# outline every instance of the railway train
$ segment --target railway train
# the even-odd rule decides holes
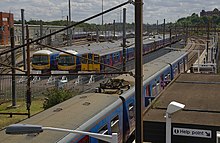
[[[71,72],[74,71],[79,71],[80,67],[81,69],[80,64],[81,62],[79,56],[81,56],[78,52],[71,50],[67,50],[65,51],[71,54],[73,54],[73,55],[70,55],[66,53],[62,52],[59,53],[59,57],[58,59],[57,66],[59,70],[67,70]],[[75,56],[73,56],[74,54]]]
[[[49,50],[40,50],[36,52],[35,52],[32,57],[32,66],[33,70],[43,70],[41,71],[56,70],[57,68],[57,59],[59,55],[59,52],[52,52]]]
[[[97,72],[104,71],[107,67],[99,63],[102,63],[113,66],[116,66],[123,63],[123,53],[121,43],[121,41],[116,41],[113,43],[106,42],[98,43],[94,43],[82,46],[76,46],[64,47],[64,49],[72,50],[71,54],[77,53],[77,55],[76,56],[70,55],[65,54],[63,57],[63,53],[58,56],[58,60],[61,55],[63,61],[66,61],[66,64],[63,64],[59,59],[57,63],[58,70],[71,71],[75,72],[82,71],[88,71]],[[170,44],[170,40],[172,43],[178,41],[182,38],[180,34],[179,36],[170,37],[173,39],[171,40],[167,35],[164,40],[159,37],[159,36],[153,39],[147,39],[147,38],[143,40],[143,54],[146,54],[153,51],[161,48]],[[134,40],[132,37],[131,39],[127,39],[126,56],[126,61],[131,60],[134,58],[134,50],[135,52],[134,44]],[[40,67],[39,65],[38,68],[32,68],[38,70],[42,70],[45,66]],[[32,64],[33,67],[39,64],[37,62]],[[71,62],[70,58],[74,59],[72,63]],[[83,59],[78,57],[82,56],[84,58]],[[47,65],[47,70],[49,66],[50,65]],[[40,56],[42,55],[37,54]]]
[[[40,113],[32,117],[21,122],[23,124],[38,124],[44,126],[48,126],[85,131],[109,135],[113,133],[118,133],[118,143],[126,142],[135,129],[135,87],[131,86],[129,90],[125,91],[120,95],[116,94],[92,93],[87,93],[76,96],[66,101]],[[187,69],[188,53],[181,51],[175,51],[167,53],[163,56],[143,65],[143,103],[144,109],[146,109],[150,102],[152,100],[167,86],[170,81],[178,76],[181,72],[185,72]],[[21,142],[44,142],[73,143],[97,143],[102,141],[89,136],[70,133],[72,134],[61,132],[48,132],[50,131],[35,135],[19,136],[1,135],[5,133],[0,131],[0,140],[2,143]],[[131,84],[134,83],[134,78],[128,75],[121,75],[115,78],[122,79],[130,82]]]
[[[114,49],[98,50],[94,52],[86,52],[82,54],[82,56],[84,59],[81,63],[81,71],[87,71],[96,72],[105,71],[107,67],[107,66],[99,63],[103,63],[111,66],[117,66],[122,64],[123,62],[123,53],[122,46],[116,46],[114,47],[119,47]],[[157,38],[145,39],[143,41],[143,55],[154,51],[170,44],[170,40],[172,43],[178,41],[180,37],[172,37],[172,40],[169,39],[171,38],[167,38],[163,41],[159,36]],[[125,50],[125,56],[126,61],[133,60],[134,58],[135,49],[133,44],[131,44],[135,42],[133,41],[128,41],[129,43]],[[89,59],[90,60],[85,60],[85,59]]]

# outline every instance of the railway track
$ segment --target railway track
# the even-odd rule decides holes
[[[204,46],[200,46],[202,45],[206,42],[202,39],[199,39],[191,38],[189,44],[190,42],[189,47],[186,47],[187,50],[185,50],[189,52],[188,57],[188,67],[190,68],[196,61],[199,57],[198,56],[198,50],[199,50],[201,54],[205,49]]]
[[[6,65],[12,65],[11,62],[12,64],[11,59],[11,53],[7,53],[7,54],[0,56],[0,59],[1,63],[5,64]],[[10,72],[11,70],[11,68],[2,66],[0,64],[1,69],[0,70],[0,74],[5,74]],[[17,50],[16,52],[15,59],[18,59],[21,55],[22,57],[22,53],[21,50]],[[20,64],[16,63],[16,67]]]

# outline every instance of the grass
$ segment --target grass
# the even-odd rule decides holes
[[[8,102],[0,105],[0,112],[7,112],[11,113],[9,112],[23,113],[27,113],[26,106],[26,102],[24,101],[17,101],[17,103],[18,107],[16,108],[8,108],[11,104],[11,102]],[[1,115],[0,113],[0,129],[4,128],[4,127],[14,123],[16,123],[22,120],[27,118],[27,115],[13,115],[11,118],[10,115]],[[31,104],[31,116],[39,112],[43,111],[43,104],[44,100],[42,99],[33,99],[33,100]]]

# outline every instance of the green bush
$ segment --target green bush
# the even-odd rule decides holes
[[[46,109],[47,109],[53,106],[66,100],[72,97],[73,95],[73,93],[68,90],[63,89],[59,89],[53,88],[54,89],[47,90],[47,92],[45,94],[46,97],[44,102],[43,104],[43,108]]]

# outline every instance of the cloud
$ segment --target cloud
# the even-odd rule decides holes
[[[143,6],[143,19],[144,23],[156,23],[157,19],[161,24],[165,18],[167,22],[174,22],[179,18],[191,15],[193,13],[198,13],[203,9],[207,11],[214,10],[212,9],[216,8],[220,9],[220,0],[209,0],[207,4],[207,0],[143,0],[144,5]],[[54,20],[65,19],[68,14],[68,0],[0,0],[0,7],[1,11],[6,12],[12,12],[16,20],[20,19],[20,10],[23,9],[25,10],[25,17],[27,20],[34,19],[39,20],[41,19],[47,21]],[[101,12],[102,10],[102,0],[71,0],[71,12],[72,14],[71,19],[74,21],[79,21]],[[116,19],[116,22],[122,21],[122,8],[113,11],[109,13],[104,15],[104,22],[109,23]],[[103,0],[103,9],[105,10],[127,1],[125,0]],[[127,22],[134,22],[134,5],[127,4],[129,5],[124,6],[127,10]],[[100,17],[88,22],[92,23],[101,23],[101,17]]]

